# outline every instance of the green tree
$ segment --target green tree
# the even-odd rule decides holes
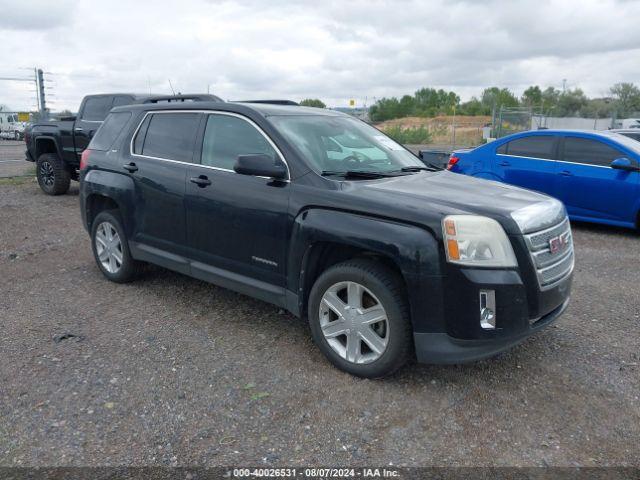
[[[558,107],[559,98],[562,92],[554,87],[547,87],[542,93],[542,109],[545,114],[553,115],[557,113],[556,111]]]
[[[481,97],[482,104],[491,111],[495,107],[497,111],[502,107],[515,107],[519,105],[518,99],[515,96],[508,88],[491,87],[484,90]]]
[[[461,104],[459,110],[459,114],[464,115],[469,115],[473,116],[482,115],[491,115],[491,108],[486,106],[476,97],[472,97],[470,100]]]
[[[579,112],[581,117],[594,118],[605,118],[610,116],[612,112],[613,107],[612,103],[610,99],[598,98],[593,99],[588,99],[586,104]]]
[[[557,110],[554,114],[558,116],[574,116],[579,115],[580,111],[587,106],[588,100],[582,89],[576,88],[572,90],[570,89],[563,92],[559,95],[557,103]]]
[[[321,100],[308,98],[301,101],[300,104],[302,106],[313,107],[322,108],[326,108],[326,106]]]
[[[611,93],[615,100],[615,106],[619,117],[627,116],[635,112],[640,111],[640,89],[632,83],[617,83],[610,89]]]
[[[531,107],[540,106],[542,103],[542,97],[543,93],[539,86],[535,85],[527,88],[523,93],[521,98],[521,102],[524,106]]]

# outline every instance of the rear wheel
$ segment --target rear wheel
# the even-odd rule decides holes
[[[95,260],[103,275],[110,280],[119,283],[125,283],[134,280],[141,268],[141,263],[131,257],[127,241],[117,210],[110,210],[99,213],[93,221],[91,230],[92,248]]]
[[[69,189],[71,176],[68,166],[55,154],[43,154],[38,157],[36,174],[41,189],[46,193],[50,195],[58,195],[66,193]]]
[[[331,267],[318,278],[310,293],[308,313],[311,331],[315,342],[331,362],[340,369],[361,377],[378,378],[391,374],[406,363],[412,356],[412,330],[402,280],[394,271],[372,260],[360,259],[345,262]]]

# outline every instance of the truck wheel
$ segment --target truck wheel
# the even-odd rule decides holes
[[[107,279],[117,283],[125,283],[134,280],[141,268],[141,263],[135,260],[131,256],[126,237],[117,211],[111,210],[99,213],[93,221],[91,231],[92,248],[95,260],[100,270]]]
[[[325,356],[337,367],[354,375],[369,378],[379,378],[392,373],[407,363],[413,352],[412,331],[408,306],[401,278],[389,268],[367,259],[356,259],[337,264],[321,274],[312,288],[309,299],[308,315],[313,339]]]
[[[20,133],[17,131],[15,131],[14,134],[14,139],[17,141],[21,140],[20,139]]]
[[[70,172],[66,164],[55,154],[43,154],[38,157],[37,164],[37,178],[41,189],[46,193],[50,195],[59,195],[67,192],[70,185]]]

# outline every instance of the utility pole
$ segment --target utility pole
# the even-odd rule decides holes
[[[43,73],[43,69],[36,69],[36,88],[37,92],[38,102],[39,111],[42,116],[46,115],[46,107],[45,90]]]

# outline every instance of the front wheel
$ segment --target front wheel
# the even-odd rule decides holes
[[[66,164],[55,154],[41,154],[37,160],[37,168],[36,172],[39,185],[43,192],[50,195],[59,195],[67,192],[70,186],[70,171]]]
[[[310,293],[308,314],[312,335],[315,342],[328,359],[338,368],[360,377],[377,378],[391,374],[409,361],[413,351],[411,322],[402,279],[394,271],[375,261],[366,259],[358,259],[341,263],[330,268],[319,277]]]

